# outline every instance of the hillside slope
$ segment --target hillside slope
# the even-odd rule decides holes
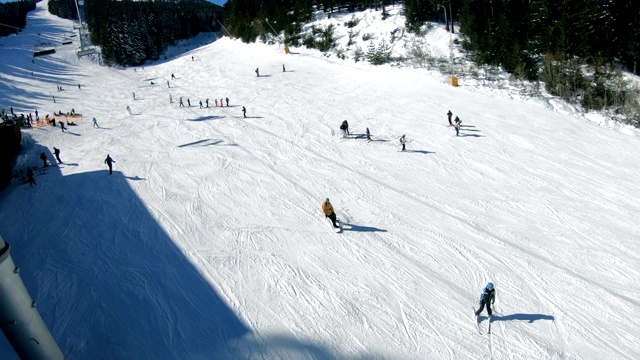
[[[38,153],[60,147],[62,162],[37,175],[35,188],[18,180],[0,195],[0,234],[12,247],[12,256],[51,333],[69,359],[226,359],[251,358],[288,359],[440,359],[444,358],[633,359],[640,357],[640,286],[639,203],[636,178],[640,168],[638,132],[605,128],[568,113],[556,111],[534,101],[517,101],[500,91],[448,86],[445,79],[420,69],[377,67],[322,56],[297,47],[287,56],[280,48],[223,38],[141,69],[103,68],[75,56],[73,48],[58,47],[57,54],[31,62],[30,51],[39,35],[55,40],[72,31],[72,23],[48,15],[43,0],[20,36],[0,39],[3,106],[27,113],[39,108],[40,115],[73,108],[84,117],[67,132],[48,126],[25,131],[24,152],[17,160],[16,170],[39,164]],[[487,280],[497,285],[496,315],[491,323],[483,315],[479,333],[471,309]],[[319,207],[328,196],[345,226],[342,234],[333,233]],[[448,109],[464,121],[460,137],[446,124]],[[4,338],[0,342],[1,359],[16,358]],[[337,127],[346,118],[351,126],[351,136],[343,139]],[[116,160],[113,175],[109,175],[104,160],[108,153]],[[399,152],[398,138],[404,133],[410,141],[406,152]],[[229,106],[214,107],[214,100],[229,97]],[[371,129],[372,142],[364,140],[365,128]],[[209,98],[209,109],[197,103]],[[95,116],[100,128],[90,126]]]

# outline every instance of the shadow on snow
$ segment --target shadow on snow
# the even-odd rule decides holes
[[[182,147],[197,146],[209,146],[218,144],[222,142],[223,140],[218,139],[212,140],[214,139],[202,139],[204,140],[201,140],[176,146],[180,148]]]
[[[71,26],[67,28],[51,23],[46,16],[33,16],[39,12],[49,13],[46,7],[38,7],[28,15],[28,27],[17,36],[0,38],[0,45],[4,45],[3,50],[3,59],[0,63],[0,73],[5,80],[0,82],[0,91],[4,99],[2,106],[6,107],[13,106],[16,113],[27,113],[35,111],[37,102],[52,101],[52,96],[56,96],[56,101],[64,100],[54,88],[55,84],[70,88],[77,85],[76,81],[71,79],[77,79],[79,75],[61,58],[46,56],[33,58],[32,53],[37,50],[42,50],[40,43],[46,43],[48,47],[61,47],[62,40],[74,30]],[[50,89],[44,88],[32,89],[31,83],[33,78],[51,85]],[[6,81],[6,75],[15,78],[11,81]]]
[[[492,322],[501,321],[526,321],[530,323],[539,320],[547,320],[554,321],[555,317],[550,315],[538,314],[533,314],[515,313],[517,314],[503,315],[505,316],[498,315],[494,315],[491,320]]]
[[[251,331],[236,315],[212,285],[213,279],[205,278],[157,222],[121,172],[115,172],[111,177],[106,170],[63,176],[57,167],[51,166],[47,172],[37,177],[37,185],[30,188],[26,184],[15,189],[22,198],[10,208],[6,201],[0,209],[0,215],[4,220],[0,226],[4,239],[12,245],[14,259],[22,268],[21,276],[34,299],[38,299],[41,314],[65,354],[71,358],[183,358],[197,355],[209,358],[227,348],[232,340],[238,340]],[[8,224],[20,222],[20,217],[31,217],[30,211],[35,208],[47,209],[47,216],[32,217],[29,231]],[[137,177],[128,179],[143,180]]]
[[[363,226],[347,223],[342,223],[343,229],[345,231],[366,232],[387,232],[387,230],[377,228],[373,227]]]
[[[424,150],[405,150],[404,152],[410,153],[414,153],[429,154],[435,154],[435,152],[432,152]]]
[[[204,116],[192,119],[188,119],[188,121],[205,121],[219,119],[224,118],[224,116],[210,115],[208,116]]]
[[[360,360],[380,357],[368,351],[356,356],[340,354],[341,350],[283,335],[261,335],[257,341],[252,330],[237,316],[214,286],[215,278],[206,278],[169,236],[130,186],[131,182],[146,179],[115,171],[111,176],[104,170],[63,176],[58,166],[48,166],[47,171],[37,172],[37,186],[13,183],[0,194],[0,232],[5,240],[12,245],[12,258],[22,268],[21,276],[33,299],[37,300],[41,315],[65,355],[71,358],[111,359],[116,358],[145,359],[180,358],[224,359],[269,358],[299,358]],[[0,357],[11,359],[13,352],[5,338],[0,340]],[[351,225],[350,231],[386,231],[370,227]],[[33,209],[47,209],[46,216],[33,216]],[[28,217],[29,229],[13,225],[24,223]],[[52,154],[44,148],[37,148],[46,152],[48,158],[52,160]]]

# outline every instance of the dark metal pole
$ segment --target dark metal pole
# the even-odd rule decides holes
[[[9,255],[10,246],[0,236],[0,327],[17,354],[22,359],[46,360],[44,359],[61,360],[65,358],[43,321],[27,291],[18,273],[18,269]]]

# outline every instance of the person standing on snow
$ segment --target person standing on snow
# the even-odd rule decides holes
[[[45,152],[43,152],[40,154],[40,158],[43,162],[43,167],[47,167],[48,166],[47,162],[47,158],[46,157]]]
[[[451,111],[449,110],[447,114],[448,118],[449,126],[453,126],[452,119],[452,115],[453,115]]]
[[[341,129],[343,133],[343,137],[345,137],[349,135],[349,128],[348,121],[346,120],[344,120],[341,125],[340,127],[340,131]]]
[[[229,105],[229,98],[227,97],[225,98],[226,104],[227,108]]]
[[[242,110],[244,118],[246,118],[246,109],[243,105]]]
[[[366,131],[366,137],[368,141],[371,141],[370,132],[369,128],[367,126]]]
[[[97,128],[99,127],[97,123],[97,119],[94,117],[92,121],[93,125],[93,128]]]
[[[256,68],[255,71],[257,77],[261,76],[259,74],[259,68]]]
[[[60,150],[58,148],[54,147],[54,154],[56,159],[58,163],[58,164],[62,164],[63,163],[60,158],[59,156],[60,154]]]
[[[403,134],[400,139],[401,140],[399,140],[402,146],[402,147],[401,151],[405,151],[406,149],[406,142],[407,142],[405,134]]]
[[[459,132],[461,125],[461,121],[457,115],[456,118],[454,120],[454,127],[456,132],[456,136],[459,136]]]
[[[479,309],[475,313],[476,317],[480,315],[486,305],[488,316],[491,317],[492,313],[491,305],[495,302],[495,289],[493,283],[489,282],[483,290],[483,292],[480,296],[479,300],[480,304]]]
[[[30,185],[31,186],[36,185],[36,183],[34,179],[34,175],[33,170],[29,167],[27,167],[27,171],[28,181]]]
[[[334,228],[339,228],[339,227],[336,223],[336,215],[330,202],[329,198],[326,198],[322,205],[322,209],[324,214],[326,218],[329,218],[332,222]]]
[[[108,166],[109,168],[109,175],[113,174],[112,173],[112,163],[116,163],[115,162],[109,155],[109,153],[104,161]]]

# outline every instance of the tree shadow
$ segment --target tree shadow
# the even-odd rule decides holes
[[[343,229],[344,231],[365,232],[387,232],[387,230],[373,227],[362,226],[349,223],[342,223]]]
[[[503,315],[505,316],[497,315],[492,316],[491,320],[492,322],[501,321],[525,321],[529,323],[533,323],[534,321],[541,320],[547,320],[554,321],[555,317],[550,315],[538,314],[533,314],[515,313],[517,314]]]

